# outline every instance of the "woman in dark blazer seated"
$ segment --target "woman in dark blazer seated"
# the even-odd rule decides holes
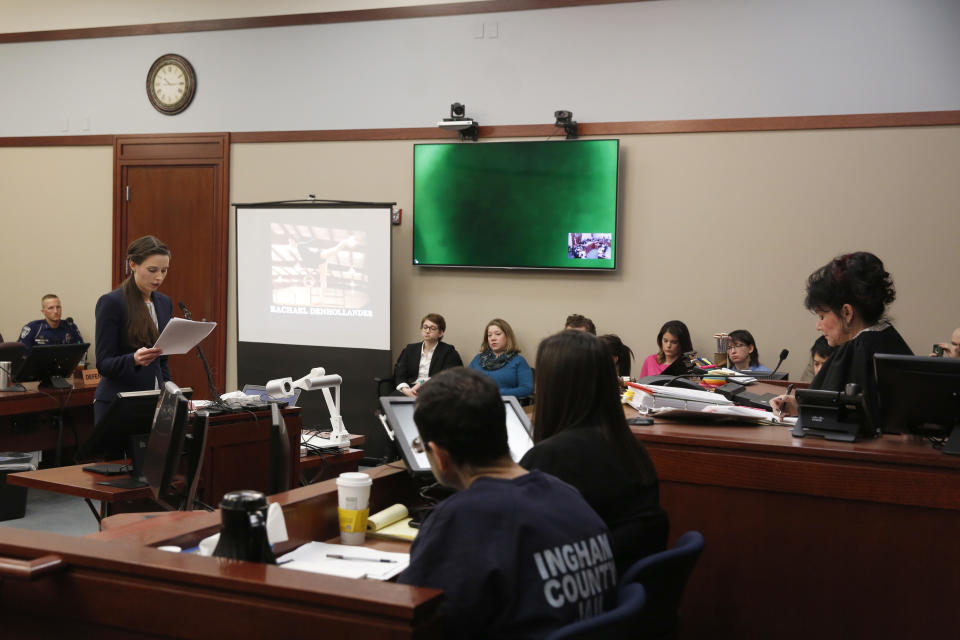
[[[401,353],[394,369],[394,379],[397,384],[396,390],[401,393],[410,397],[415,397],[424,382],[441,371],[462,365],[462,359],[454,347],[441,341],[446,328],[445,319],[439,314],[429,313],[421,321],[422,342],[408,344]]]
[[[587,502],[606,523],[610,531],[610,541],[619,575],[642,557],[665,549],[669,524],[666,512],[660,507],[658,478],[653,464],[645,448],[632,433],[626,422],[620,401],[615,367],[602,342],[586,332],[568,330],[542,340],[539,346],[536,361],[534,420],[534,445],[519,462],[526,469],[537,469],[555,476],[577,488]]]
[[[96,305],[96,362],[101,378],[95,393],[94,411],[95,423],[100,421],[119,392],[149,390],[161,387],[170,377],[166,356],[161,356],[161,349],[151,348],[172,316],[172,304],[170,298],[157,291],[165,278],[170,265],[170,251],[160,240],[152,236],[144,236],[129,244],[126,257],[129,276],[120,287],[100,297]]]
[[[894,327],[884,319],[886,307],[895,300],[895,291],[891,277],[878,257],[869,252],[856,252],[837,257],[810,275],[808,279],[805,306],[818,317],[816,327],[835,350],[811,382],[810,389],[843,391],[848,383],[856,383],[864,394],[872,415],[877,416],[879,411],[873,356],[878,353],[912,355],[912,351]],[[796,415],[798,411],[796,397],[783,395],[770,401],[772,408],[783,415]]]

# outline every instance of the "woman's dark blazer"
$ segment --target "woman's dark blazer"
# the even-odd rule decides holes
[[[95,423],[99,422],[119,392],[151,390],[171,379],[166,356],[161,356],[146,366],[135,365],[133,354],[137,348],[130,344],[127,335],[127,311],[122,289],[118,288],[100,297],[95,308],[96,364],[101,378],[95,393],[94,412]],[[152,292],[151,296],[156,312],[160,332],[172,318],[172,303],[170,298],[158,292]]]
[[[404,382],[412,386],[417,379],[423,342],[408,344],[401,353],[394,368],[394,376],[395,386]],[[441,341],[437,344],[431,360],[429,371],[431,377],[446,369],[464,365],[461,358],[453,346]]]

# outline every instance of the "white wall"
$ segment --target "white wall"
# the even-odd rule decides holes
[[[0,75],[6,82],[0,96],[0,136],[365,128],[430,126],[447,114],[449,103],[461,100],[482,124],[522,124],[551,122],[554,109],[571,109],[578,121],[589,122],[946,110],[960,109],[960,36],[960,1],[943,0],[665,0],[659,1],[504,13],[280,28],[0,45]],[[198,92],[193,106],[178,116],[159,115],[146,101],[144,76],[155,57],[171,51],[186,55],[198,72]]]

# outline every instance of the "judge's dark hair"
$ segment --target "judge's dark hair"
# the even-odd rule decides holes
[[[446,329],[446,325],[444,317],[442,315],[435,313],[429,313],[421,319],[421,328],[424,321],[428,320],[433,323],[437,325],[439,332],[443,333]]]
[[[867,252],[855,252],[839,256],[815,271],[808,277],[805,304],[806,308],[812,311],[823,310],[831,310],[839,316],[844,305],[849,303],[867,326],[873,325],[883,317],[887,305],[893,302],[896,294],[891,276],[884,268],[882,261],[874,254]]]
[[[645,482],[653,482],[656,476],[652,463],[626,423],[618,392],[616,373],[612,360],[600,339],[581,331],[566,330],[543,340],[539,345],[536,359],[534,433],[534,442],[540,442],[566,429],[581,428],[597,429],[600,436],[610,441],[625,463],[636,470]]]
[[[626,345],[622,341],[618,335],[612,334],[605,334],[598,338],[603,344],[611,358],[616,357],[617,359],[616,365],[617,375],[629,377],[631,369],[631,360],[634,356],[632,350]]]
[[[143,295],[136,284],[134,275],[132,271],[122,285],[122,289],[127,311],[127,324],[126,328],[128,341],[134,349],[153,346],[158,337],[158,330],[143,299]],[[167,246],[157,238],[153,236],[144,236],[135,240],[128,246],[125,263],[129,269],[129,262],[139,265],[151,256],[156,255],[170,256],[171,254]]]
[[[748,346],[753,346],[753,350],[748,361],[750,366],[757,366],[759,363],[759,356],[755,341],[751,333],[747,330],[740,329],[730,332],[729,335],[731,342],[740,342]]]
[[[579,314],[571,314],[566,319],[565,324],[565,328],[583,329],[593,335],[597,334],[596,328],[594,323],[591,319]]]
[[[665,323],[661,328],[657,336],[657,344],[658,350],[656,359],[659,364],[663,364],[666,358],[665,354],[662,349],[662,339],[665,334],[669,333],[678,339],[680,343],[680,350],[681,354],[688,352],[693,350],[691,337],[688,328],[682,321],[676,320],[672,320]]]
[[[811,356],[818,355],[828,360],[832,355],[836,348],[829,345],[825,336],[821,335],[813,344],[810,351],[811,352]]]
[[[447,450],[456,464],[478,466],[490,464],[509,455],[507,438],[505,409],[497,384],[484,374],[464,367],[456,367],[444,371],[430,379],[422,388],[417,397],[414,414],[414,419],[424,445],[428,442],[433,442]]]

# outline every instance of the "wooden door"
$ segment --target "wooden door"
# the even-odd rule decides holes
[[[229,140],[227,134],[191,136],[134,136],[118,138],[115,146],[116,184],[114,231],[114,287],[126,277],[124,259],[129,242],[144,235],[156,235],[171,249],[171,266],[161,290],[173,300],[175,316],[182,316],[178,303],[183,302],[196,320],[204,319],[218,323],[217,329],[200,344],[213,371],[215,387],[223,393],[225,381],[226,335],[227,246],[228,242],[227,209]],[[188,354],[171,356],[169,363],[172,380],[181,386],[193,386],[196,398],[209,398],[209,387],[203,366],[195,349]]]

